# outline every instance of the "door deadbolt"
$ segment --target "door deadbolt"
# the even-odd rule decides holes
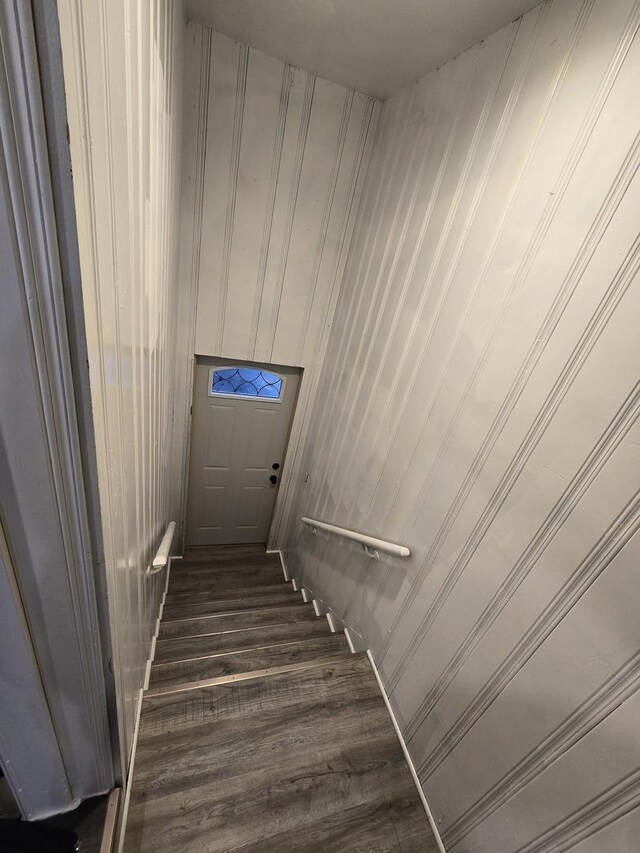
[[[276,471],[279,469],[280,465],[280,464],[276,462],[271,465],[272,469]]]

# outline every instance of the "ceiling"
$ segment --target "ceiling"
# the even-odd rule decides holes
[[[188,16],[268,54],[351,88],[382,98],[389,96],[537,5],[540,0],[187,0]]]

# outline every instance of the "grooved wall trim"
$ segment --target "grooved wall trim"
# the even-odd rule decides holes
[[[185,66],[185,128],[180,265],[182,318],[194,317],[196,325],[186,345],[195,354],[299,366],[305,369],[271,536],[271,545],[277,545],[282,503],[298,465],[297,444],[310,415],[309,400],[313,398],[351,240],[381,106],[378,100],[322,79],[237,42],[196,22],[187,24]],[[188,434],[191,374],[178,390],[179,430]],[[186,457],[173,459],[176,471],[186,476]]]
[[[185,25],[182,3],[157,0],[140,4],[132,0],[60,0],[59,7],[74,183],[100,499],[117,699],[122,776],[126,778],[137,704],[163,587],[162,576],[146,577],[146,572],[169,520],[177,516],[179,488],[171,479],[172,444],[184,438],[173,433],[173,385],[179,364],[185,374],[187,360],[177,312],[177,238],[182,120],[182,64]]]
[[[640,548],[639,450],[640,260],[637,219],[640,202],[640,109],[636,94],[640,65],[639,0],[553,0],[542,5],[385,102],[317,388],[308,405],[307,427],[282,513],[281,540],[289,571],[357,633],[373,652],[448,850],[452,853],[510,853],[568,849],[634,851],[640,749],[630,721],[640,699],[637,676],[639,591],[633,579]],[[370,562],[360,549],[320,533],[311,537],[298,521],[303,514],[405,544],[413,550],[411,560]]]

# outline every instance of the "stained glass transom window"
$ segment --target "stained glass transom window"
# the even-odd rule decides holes
[[[280,399],[283,381],[281,377],[268,371],[255,368],[235,367],[226,367],[218,369],[211,370],[210,390],[212,394],[230,395],[257,398]]]

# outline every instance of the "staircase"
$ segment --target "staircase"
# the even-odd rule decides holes
[[[278,556],[267,554],[262,545],[194,548],[172,566],[149,686],[143,699],[124,848],[127,853],[209,853],[215,851],[290,853],[294,851],[391,851],[435,853],[438,849],[367,656],[350,653],[343,633],[332,633],[329,626],[284,578]]]

